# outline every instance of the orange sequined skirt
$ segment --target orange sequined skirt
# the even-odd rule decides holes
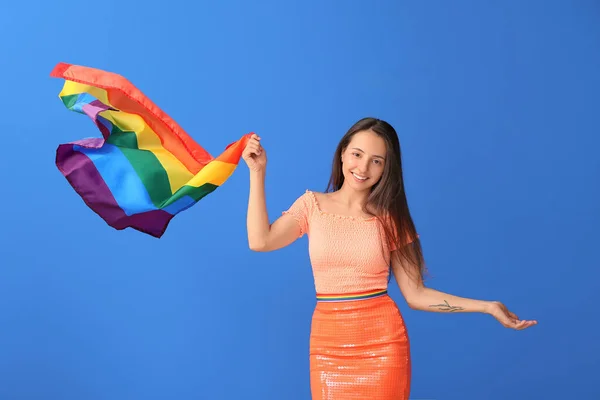
[[[403,318],[398,307],[385,290],[350,295],[317,295],[317,304],[313,313],[310,338],[310,386],[313,400],[347,400],[358,399],[381,400],[408,400],[410,390],[411,368],[409,339]]]

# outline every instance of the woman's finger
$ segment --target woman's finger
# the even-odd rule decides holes
[[[261,146],[257,143],[249,143],[246,149],[250,152],[256,154],[260,154],[260,153],[262,150]]]
[[[255,140],[251,142],[251,145],[255,147],[261,149],[259,148],[263,148],[262,147],[259,141]]]
[[[259,147],[261,146],[256,146],[253,150],[254,154],[259,155],[262,153],[262,148]]]
[[[530,321],[524,320],[522,325],[520,327],[521,331],[523,329],[525,329],[534,325],[533,321]]]

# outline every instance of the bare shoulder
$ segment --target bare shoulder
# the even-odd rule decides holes
[[[312,194],[312,197],[319,207],[325,206],[326,209],[327,207],[331,205],[332,201],[332,193],[320,192],[319,192],[308,190],[309,193]]]
[[[318,191],[307,190],[307,192],[312,193],[314,197],[318,200],[327,199],[331,196],[331,193],[317,192]]]

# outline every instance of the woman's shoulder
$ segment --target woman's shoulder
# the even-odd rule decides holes
[[[309,189],[306,189],[304,194],[302,194],[308,198],[310,198],[313,200],[319,200],[328,196],[328,193],[320,192]]]
[[[307,188],[304,191],[299,197],[300,198],[310,199],[317,200],[325,196],[327,196],[327,193],[320,192],[312,190]]]
[[[294,203],[300,205],[304,206],[306,208],[313,208],[315,204],[318,204],[318,199],[319,193],[307,188],[300,194],[295,198]]]
[[[306,200],[310,202],[314,208],[320,211],[323,204],[328,205],[332,196],[332,192],[323,192],[315,191],[310,189],[306,189],[303,195],[306,199]]]
[[[307,188],[302,194],[299,198],[299,200],[302,200],[307,208],[312,209],[317,208],[321,197],[322,193],[317,192]]]

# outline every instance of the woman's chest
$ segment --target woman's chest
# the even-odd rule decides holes
[[[309,243],[309,251],[312,265],[344,266],[375,266],[381,264],[388,265],[389,252],[384,243],[382,230],[377,220],[357,220],[349,218],[332,218],[328,216],[317,215],[310,220]]]

